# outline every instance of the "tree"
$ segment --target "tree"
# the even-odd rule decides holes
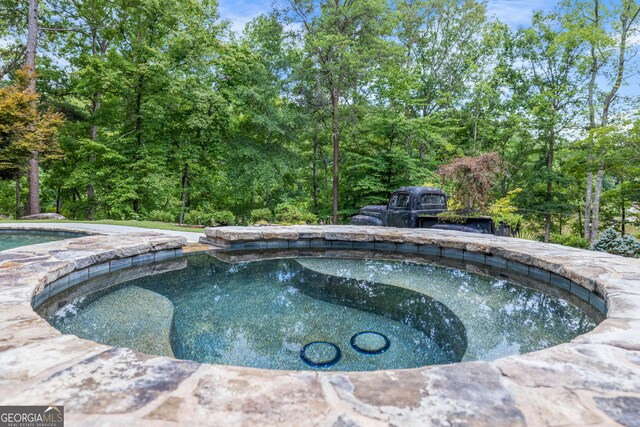
[[[474,0],[402,0],[397,2],[397,11],[399,22],[396,32],[400,44],[404,52],[403,68],[404,72],[405,92],[400,94],[412,114],[425,117],[454,105],[468,90],[467,84],[476,64],[484,55],[484,42],[482,36],[485,29],[486,11],[483,4]]]
[[[36,94],[36,80],[35,69],[38,31],[38,14],[39,0],[28,0],[28,21],[27,25],[28,29],[25,60],[25,68],[28,73],[29,78],[28,89],[31,93]],[[27,215],[31,215],[40,213],[39,180],[39,169],[38,152],[34,150],[31,154],[28,171],[29,193],[26,211]],[[35,107],[35,97],[33,101]]]
[[[533,26],[520,32],[519,37],[519,45],[522,58],[527,61],[527,66],[521,72],[529,89],[529,110],[537,132],[537,139],[541,142],[545,170],[543,177],[545,184],[544,202],[540,205],[544,211],[545,233],[545,243],[550,240],[552,213],[558,204],[554,202],[554,182],[559,181],[554,169],[556,152],[564,132],[572,128],[575,117],[579,111],[582,83],[577,76],[577,67],[584,50],[584,45],[576,33],[557,28],[558,16],[535,13],[533,20]]]
[[[320,83],[327,91],[330,99],[331,121],[331,137],[333,149],[333,195],[332,218],[334,224],[338,224],[339,194],[339,170],[341,131],[341,120],[340,113],[342,102],[354,96],[354,91],[367,82],[367,75],[385,58],[385,43],[383,36],[389,33],[390,27],[387,21],[389,14],[387,3],[381,0],[334,0],[330,1],[316,0],[289,0],[290,12],[295,20],[301,23],[302,35],[306,53],[311,61],[313,69],[317,72]]]
[[[12,178],[16,180],[16,216],[20,216],[20,195],[19,178],[26,168],[31,166],[34,151],[41,154],[54,154],[56,147],[56,139],[58,130],[62,123],[62,115],[48,111],[41,113],[36,108],[38,97],[32,90],[32,71],[24,69],[16,73],[16,84],[0,89],[0,176],[5,179]]]
[[[454,194],[458,201],[463,203],[466,210],[470,211],[475,208],[486,208],[486,207],[491,196],[491,192],[496,182],[498,175],[504,172],[505,166],[502,160],[497,153],[493,152],[473,157],[465,157],[456,159],[450,163],[443,166],[438,170],[438,174],[445,180],[451,183],[454,190]]]
[[[628,39],[636,32],[640,11],[640,4],[634,0],[621,0],[610,12],[601,0],[584,1],[567,3],[570,13],[570,20],[574,26],[582,26],[584,38],[589,45],[589,55],[583,72],[589,77],[588,90],[588,131],[589,151],[596,156],[590,159],[592,166],[587,174],[586,184],[584,237],[592,243],[597,239],[599,228],[600,201],[605,170],[600,160],[603,155],[602,144],[598,144],[598,135],[602,133],[598,128],[606,128],[610,125],[612,108],[618,97],[618,92],[623,84],[628,71],[629,54],[632,47]],[[608,88],[603,90],[598,87],[598,79],[602,77],[608,80]],[[597,170],[595,180],[595,188],[593,181],[593,169]]]

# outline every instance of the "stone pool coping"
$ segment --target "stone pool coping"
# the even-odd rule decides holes
[[[116,224],[109,224],[86,222],[40,222],[36,223],[26,222],[11,222],[5,221],[0,223],[0,229],[29,230],[47,231],[52,230],[76,232],[92,235],[109,235],[120,234],[141,233],[152,231],[173,236],[181,236],[186,238],[188,243],[196,243],[205,230],[201,229],[186,231],[155,229],[144,228],[135,226],[127,226]]]
[[[128,235],[90,236],[0,251],[0,405],[63,404],[68,425],[275,425],[508,425],[631,425],[640,421],[640,260],[522,240],[436,230],[407,230],[371,227],[327,226],[321,227],[226,227],[206,230],[205,242],[239,251],[262,241],[276,249],[287,248],[315,240],[338,247],[373,244],[373,250],[411,251],[427,245],[456,256],[477,255],[500,258],[564,277],[607,302],[607,317],[596,329],[567,343],[533,353],[486,362],[470,362],[413,369],[368,372],[274,371],[239,367],[201,364],[137,353],[129,349],[115,348],[60,333],[32,310],[32,298],[55,281],[92,266],[149,253],[181,249],[185,240],[151,232]]]
[[[6,224],[0,223],[0,232],[31,232],[35,231],[37,232],[60,233],[66,233],[83,234],[88,236],[95,235],[108,235],[112,234],[89,229],[85,229],[71,226],[59,225],[58,224],[52,225],[47,224],[43,225],[30,223],[20,224],[16,224],[10,223]]]

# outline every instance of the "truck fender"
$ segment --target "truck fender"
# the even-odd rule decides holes
[[[353,225],[376,226],[385,226],[381,219],[365,215],[357,215],[352,217],[351,216],[350,224]]]

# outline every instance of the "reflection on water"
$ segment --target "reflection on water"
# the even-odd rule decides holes
[[[404,324],[421,331],[437,344],[448,357],[450,363],[457,362],[461,360],[466,350],[467,344],[466,333],[463,325],[453,312],[441,303],[428,296],[407,289],[361,280],[327,275],[307,269],[303,269],[292,278],[292,284],[303,293],[321,301],[357,309],[365,312],[374,313]]]
[[[130,281],[121,286],[146,290],[119,295],[164,303],[163,310],[146,310],[144,321],[139,315],[126,313],[127,308],[141,305],[135,301],[119,303],[121,316],[106,327],[140,331],[152,331],[159,336],[170,336],[172,351],[176,357],[204,362],[278,369],[312,369],[299,358],[302,348],[310,342],[325,341],[339,346],[343,357],[334,366],[322,369],[345,370],[368,370],[412,367],[469,360],[486,360],[540,349],[566,341],[593,328],[595,323],[575,307],[561,299],[502,281],[447,268],[398,262],[337,259],[313,259],[266,261],[238,264],[227,264],[205,255],[188,257],[188,268]],[[76,302],[71,309],[55,307],[57,312],[48,319],[63,332],[72,332],[85,338],[96,339],[104,335],[104,316],[99,310],[108,310],[109,305],[99,302],[110,295],[95,294]],[[351,337],[361,331],[374,331],[388,337],[391,344],[385,352],[372,355],[357,352],[350,344]],[[126,328],[132,321],[147,322],[155,327]],[[142,336],[138,340],[149,346],[150,337]],[[41,311],[51,313],[51,300]],[[173,322],[166,322],[167,313],[173,313]],[[167,327],[166,335],[158,331]],[[159,294],[155,299],[149,292]]]
[[[560,298],[535,290],[492,278],[463,271],[436,266],[410,263],[344,259],[303,259],[299,262],[306,267],[320,273],[390,285],[412,290],[428,296],[445,304],[463,324],[467,334],[468,344],[463,360],[493,360],[505,356],[535,351],[568,341],[593,329],[597,323],[579,309]]]

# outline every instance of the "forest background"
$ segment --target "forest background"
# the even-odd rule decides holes
[[[638,57],[640,6],[636,0],[593,0],[561,1],[552,10],[533,12],[531,22],[514,28],[487,13],[487,4],[473,0],[291,0],[274,3],[270,11],[251,20],[241,32],[219,16],[217,3],[207,0],[3,0],[0,11],[0,212],[16,217],[33,212],[37,195],[40,210],[60,213],[71,219],[140,219],[197,224],[336,221],[344,224],[363,205],[385,203],[392,190],[404,185],[435,185],[452,193],[456,205],[456,183],[437,172],[456,159],[497,153],[504,165],[496,179],[488,202],[499,201],[511,193],[510,202],[525,219],[524,231],[537,238],[556,241],[572,238],[594,241],[599,230],[612,226],[624,233],[634,233],[640,200],[640,120],[638,114]],[[37,5],[35,67],[29,67],[29,9]],[[33,168],[40,173],[34,191]]]

